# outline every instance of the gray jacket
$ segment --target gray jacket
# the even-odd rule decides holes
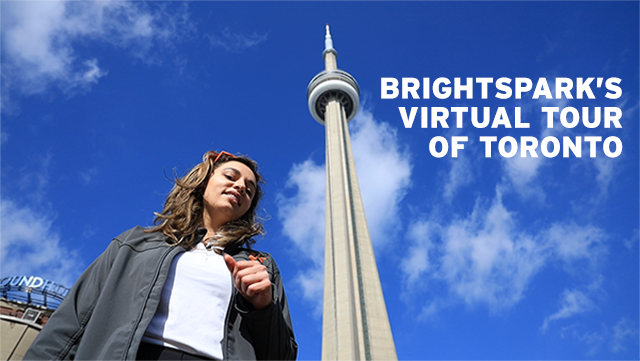
[[[172,260],[178,254],[186,250],[182,247],[169,245],[162,233],[145,233],[143,228],[135,227],[114,239],[103,254],[91,264],[81,276],[40,333],[26,354],[25,360],[45,359],[50,360],[77,359],[84,360],[135,360],[141,339],[157,308],[163,286],[167,278]],[[296,359],[297,348],[279,270],[270,255],[242,248],[228,248],[224,251],[238,260],[258,259],[268,268],[273,288],[273,304],[262,310],[256,310],[234,289],[226,318],[226,331],[222,346],[224,358],[228,360],[249,360],[262,359],[275,360]],[[206,312],[206,308],[194,300],[193,312]],[[207,230],[199,230],[198,236],[203,237]]]

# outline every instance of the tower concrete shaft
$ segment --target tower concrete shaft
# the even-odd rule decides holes
[[[316,120],[325,126],[326,142],[326,172],[327,182],[323,325],[322,360],[393,360],[397,357],[368,228],[358,182],[347,123],[355,116],[359,106],[359,90],[356,80],[347,73],[337,69],[337,53],[334,48],[327,24],[324,50],[325,70],[312,79],[308,88],[308,98],[310,111]]]

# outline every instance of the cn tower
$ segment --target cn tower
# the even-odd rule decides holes
[[[359,106],[359,88],[355,79],[349,74],[337,68],[337,53],[333,46],[329,25],[326,25],[324,59],[325,69],[310,81],[307,91],[309,109],[313,117],[325,127],[326,143],[326,222],[322,353],[322,360],[396,360],[397,356],[388,317],[359,187],[347,124],[357,113]]]

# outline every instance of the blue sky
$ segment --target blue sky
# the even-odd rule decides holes
[[[267,181],[262,213],[268,233],[255,247],[273,254],[282,270],[302,359],[320,359],[323,232],[324,228],[324,129],[308,113],[306,85],[323,68],[324,24],[330,23],[340,68],[351,73],[361,85],[361,111],[349,125],[365,206],[399,359],[639,359],[638,134],[639,7],[637,2],[29,2],[1,2],[2,43],[1,204],[2,275],[39,275],[69,286],[120,232],[137,225],[150,225],[172,185],[166,178],[188,171],[209,149],[248,154],[258,161]],[[559,97],[533,99],[533,91],[499,100],[492,85],[485,100],[476,84],[472,98],[382,99],[382,78],[490,78],[531,79],[534,89],[539,78],[545,78],[554,92],[556,78],[619,78],[620,95],[615,99],[605,98],[606,89],[591,85],[595,99]],[[623,146],[620,156],[608,158],[599,142],[593,159],[585,142],[581,157],[502,157],[495,142],[492,157],[485,157],[481,136],[537,138],[617,137]],[[492,114],[502,106],[512,121],[518,106],[530,129],[473,127],[467,117],[460,129],[450,117],[449,128],[420,128],[419,114],[412,128],[405,128],[399,107],[490,107]],[[562,127],[557,113],[551,130],[541,107],[620,108],[620,128]],[[436,137],[467,136],[468,141],[457,157],[433,157],[428,144]]]

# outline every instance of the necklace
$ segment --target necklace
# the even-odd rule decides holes
[[[221,255],[224,253],[224,247],[221,246],[216,244],[219,239],[223,237],[217,234],[215,235],[207,238],[203,240],[205,247],[208,251],[213,251]]]

